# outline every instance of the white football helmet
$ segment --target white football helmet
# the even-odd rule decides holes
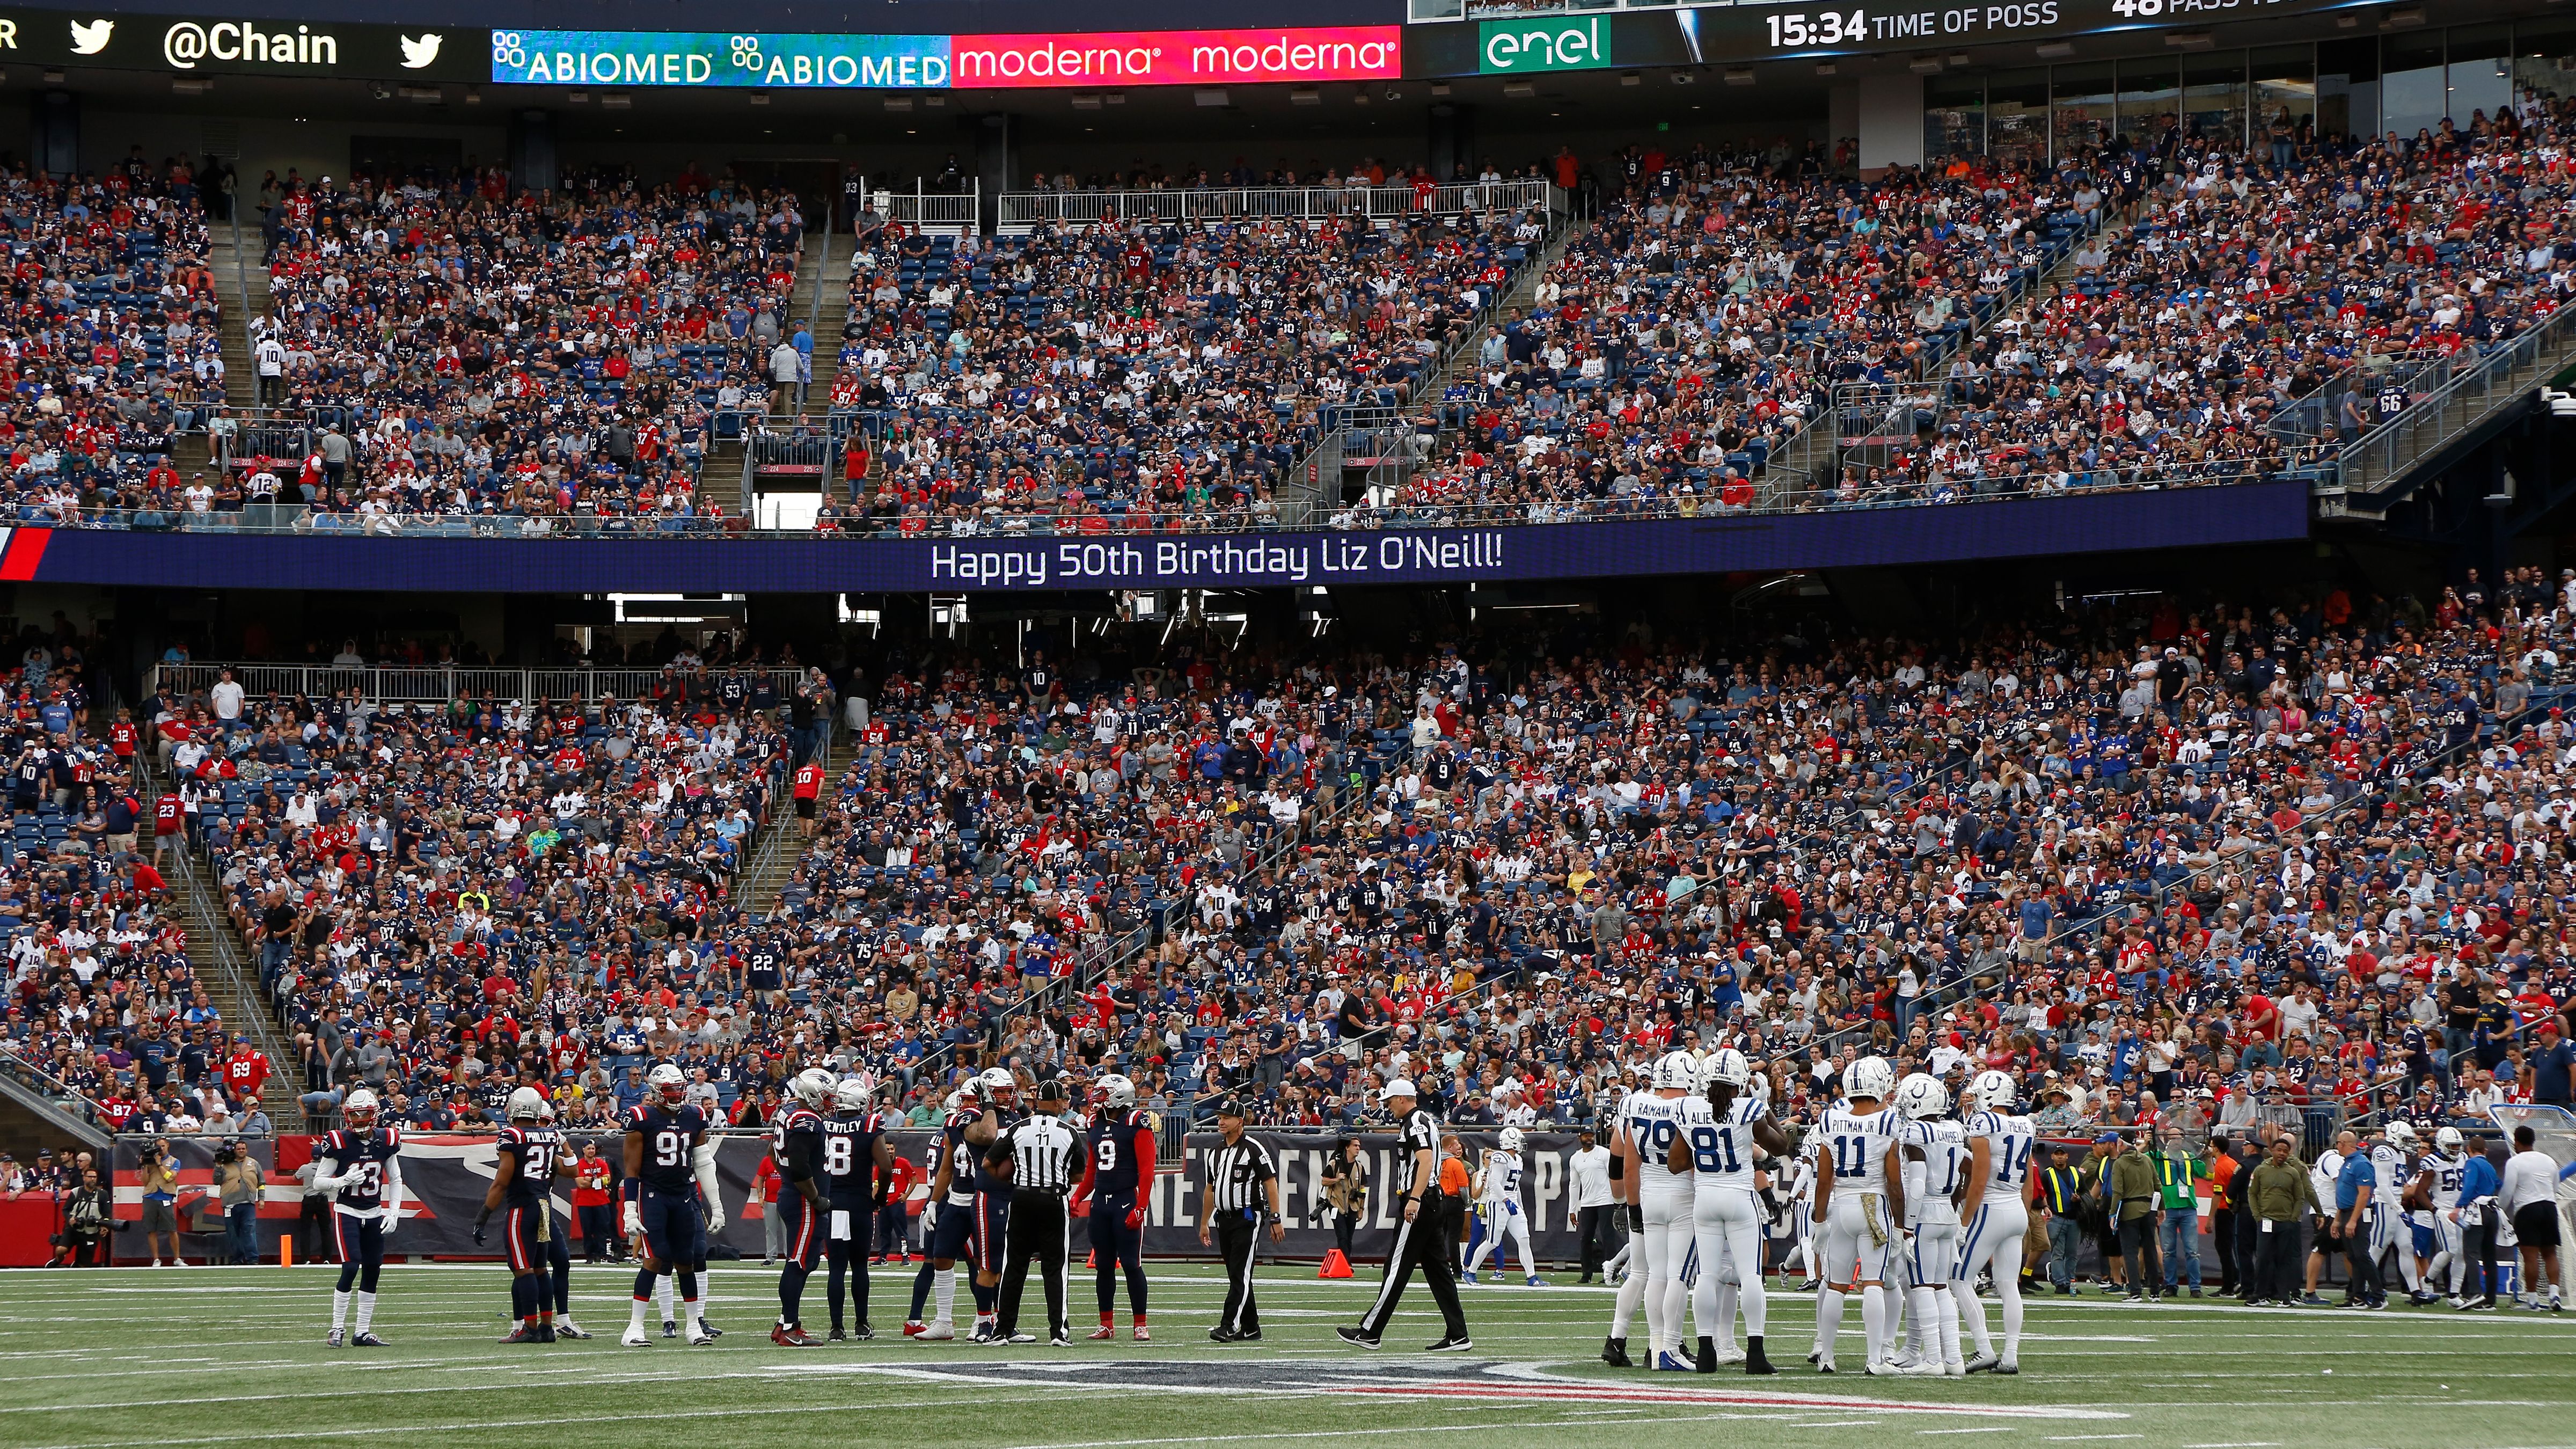
[[[1017,1088],[1017,1079],[1009,1069],[997,1066],[986,1069],[976,1081],[987,1104],[999,1107],[1008,1107],[1014,1100]]]
[[[1683,1051],[1672,1051],[1661,1056],[1654,1064],[1651,1082],[1652,1088],[1658,1090],[1690,1090],[1697,1079],[1697,1066],[1691,1055]]]
[[[375,1126],[380,1109],[379,1101],[373,1092],[363,1087],[350,1092],[342,1102],[341,1109],[344,1121],[348,1127],[361,1131],[370,1130]]]
[[[685,1103],[687,1096],[687,1083],[685,1075],[677,1065],[665,1062],[652,1068],[647,1077],[647,1085],[666,1105],[675,1107]]]
[[[858,1078],[844,1078],[837,1083],[835,1091],[835,1104],[839,1110],[852,1113],[864,1111],[873,1095],[871,1090],[865,1082]]]
[[[1505,1127],[1499,1135],[1499,1146],[1502,1151],[1517,1155],[1524,1150],[1525,1140],[1524,1135],[1518,1127]]]
[[[1869,1099],[1887,1103],[1895,1088],[1896,1080],[1892,1066],[1883,1058],[1872,1056],[1859,1059],[1846,1072],[1844,1080],[1844,1095],[1850,1100]]]
[[[2438,1129],[2435,1135],[2435,1146],[2445,1154],[2455,1154],[2461,1151],[2465,1144],[2464,1134],[2456,1127],[2446,1125]]]
[[[1133,1107],[1136,1100],[1136,1091],[1133,1081],[1123,1074],[1111,1073],[1103,1076],[1094,1083],[1092,1095],[1097,1106],[1113,1111],[1122,1111]]]
[[[2000,1110],[2014,1105],[2019,1091],[2011,1075],[1999,1070],[1987,1070],[1979,1074],[1971,1081],[1964,1095],[1969,1105],[1986,1110]]]
[[[1715,1084],[1724,1083],[1741,1090],[1752,1080],[1752,1068],[1743,1053],[1732,1048],[1720,1048],[1705,1055],[1700,1062],[1699,1087],[1703,1092]]]
[[[788,1083],[788,1095],[794,1100],[809,1107],[819,1108],[832,1099],[838,1088],[837,1078],[827,1069],[815,1067],[805,1069],[797,1073]]]
[[[2401,1118],[2389,1120],[2385,1128],[2385,1136],[2392,1145],[2410,1147],[2418,1145],[2419,1139],[2415,1129],[2411,1123]]]
[[[548,1115],[545,1093],[532,1086],[522,1086],[510,1092],[505,1105],[506,1115],[510,1121],[541,1120]]]
[[[1927,1120],[1940,1117],[1948,1108],[1948,1092],[1940,1080],[1928,1074],[1916,1073],[1907,1076],[1897,1090],[1895,1104],[1901,1115],[1914,1120]]]

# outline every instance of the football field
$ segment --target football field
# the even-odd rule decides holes
[[[586,1343],[502,1347],[507,1275],[497,1266],[389,1267],[376,1323],[386,1349],[325,1348],[333,1268],[17,1272],[0,1279],[0,1443],[24,1449],[136,1449],[271,1442],[305,1445],[745,1445],[856,1442],[995,1449],[1317,1440],[1584,1445],[1746,1443],[1813,1447],[2129,1443],[2144,1449],[2373,1449],[2377,1446],[2576,1446],[2576,1316],[2241,1309],[2221,1299],[2136,1310],[2095,1298],[2034,1300],[2018,1378],[1820,1377],[1803,1364],[1815,1321],[1808,1297],[1774,1293],[1769,1347],[1782,1372],[1768,1379],[1612,1370],[1597,1360],[1612,1300],[1599,1286],[1466,1288],[1475,1349],[1463,1355],[1420,1353],[1440,1326],[1417,1282],[1379,1352],[1348,1348],[1332,1336],[1376,1291],[1374,1268],[1347,1282],[1318,1282],[1302,1267],[1263,1270],[1264,1341],[1223,1348],[1207,1341],[1224,1285],[1208,1267],[1156,1266],[1152,1341],[1091,1343],[1079,1339],[1097,1320],[1090,1275],[1076,1272],[1074,1348],[917,1345],[899,1336],[913,1270],[876,1270],[872,1341],[792,1351],[768,1343],[776,1272],[729,1263],[713,1275],[714,1346],[619,1347],[632,1270],[575,1267],[575,1315],[600,1337]],[[1862,1360],[1856,1304],[1840,1339],[1843,1364]],[[819,1273],[805,1300],[809,1328],[825,1325]]]

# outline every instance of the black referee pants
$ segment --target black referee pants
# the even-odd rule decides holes
[[[1371,1337],[1382,1337],[1413,1273],[1420,1271],[1444,1318],[1445,1337],[1455,1339],[1469,1336],[1454,1278],[1453,1248],[1441,1225],[1444,1219],[1437,1194],[1423,1204],[1412,1222],[1399,1222],[1381,1292],[1361,1321],[1361,1330]]]
[[[1070,1219],[1064,1195],[1045,1191],[1021,1190],[1013,1192],[1005,1238],[1004,1266],[1000,1288],[997,1329],[1005,1339],[1015,1334],[1030,1258],[1040,1259],[1052,1338],[1070,1338],[1067,1311]]]
[[[1237,1335],[1258,1335],[1261,1330],[1253,1284],[1254,1261],[1260,1238],[1261,1214],[1236,1210],[1222,1213],[1215,1221],[1215,1234],[1229,1280],[1220,1328]]]

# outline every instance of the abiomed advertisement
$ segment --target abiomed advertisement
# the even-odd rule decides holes
[[[1347,26],[1238,30],[975,35],[847,35],[493,30],[489,80],[502,83],[632,86],[884,89],[1012,88],[1382,80],[1400,75],[1402,47],[1400,26]]]

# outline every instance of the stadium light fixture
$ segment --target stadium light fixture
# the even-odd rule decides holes
[[[1290,90],[1289,99],[1293,105],[1304,106],[1320,105],[1321,101],[1320,91],[1313,88],[1300,88]]]
[[[1757,83],[1754,71],[1749,68],[1731,68],[1722,73],[1723,82],[1730,86],[1748,87]]]
[[[2214,34],[2207,31],[2178,31],[2168,33],[2165,37],[2165,43],[2170,47],[2189,50],[2206,50],[2214,47]]]
[[[2036,53],[2040,59],[2054,60],[2068,58],[2074,55],[2075,49],[2072,43],[2060,41],[2040,44],[2036,48]]]
[[[1943,61],[1938,56],[1918,56],[1909,61],[1908,68],[1910,72],[1919,75],[1939,74],[1943,69]]]
[[[1830,77],[1836,75],[1838,68],[1836,63],[1832,61],[1823,61],[1816,64],[1813,72],[1820,77]]]
[[[1642,85],[1643,76],[1640,72],[1632,71],[1622,72],[1619,78],[1620,85],[1624,87],[1634,87]]]
[[[910,97],[887,97],[884,101],[884,109],[890,112],[911,112],[914,108],[914,100]]]
[[[1225,89],[1203,88],[1194,91],[1194,103],[1199,108],[1225,108],[1229,103],[1229,95]]]
[[[172,89],[175,94],[190,96],[196,96],[208,93],[213,87],[212,79],[203,77],[180,77],[173,80]]]
[[[600,102],[603,109],[631,109],[633,102],[632,94],[628,92],[608,92],[601,95]]]
[[[1535,84],[1525,82],[1507,82],[1503,88],[1503,93],[1506,98],[1525,99],[1535,95]]]

